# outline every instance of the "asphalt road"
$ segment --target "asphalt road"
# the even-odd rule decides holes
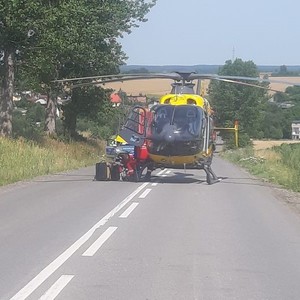
[[[300,216],[274,197],[272,189],[259,181],[251,178],[245,172],[216,157],[213,166],[217,175],[223,178],[222,182],[210,186],[206,184],[203,171],[164,170],[155,172],[150,183],[107,182],[93,182],[94,168],[88,168],[63,174],[40,178],[33,181],[0,188],[0,299],[65,299],[70,300],[103,299],[146,300],[163,299],[300,299]]]

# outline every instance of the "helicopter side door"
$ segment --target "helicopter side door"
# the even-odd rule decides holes
[[[130,112],[124,125],[123,125],[121,130],[119,134],[128,144],[140,147],[144,144],[145,139],[146,135],[147,115],[148,111],[144,108],[139,106],[135,106]]]
[[[207,153],[208,153],[211,146],[214,142],[213,137],[214,130],[213,119],[209,115],[205,114],[205,119],[204,134],[204,138],[203,151]]]

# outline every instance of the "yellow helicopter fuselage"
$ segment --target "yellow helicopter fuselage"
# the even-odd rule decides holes
[[[210,133],[211,135],[211,129],[207,126],[211,126],[208,121],[206,121],[206,125],[203,125],[202,141],[190,155],[186,155],[183,153],[176,154],[172,153],[174,151],[167,152],[162,154],[154,153],[149,147],[149,157],[155,164],[160,165],[165,167],[184,168],[197,168],[200,162],[212,156],[213,150],[213,146],[211,142]],[[212,112],[209,102],[204,98],[199,95],[193,94],[168,94],[161,97],[158,107],[168,105],[179,107],[195,106],[201,108],[206,119],[208,120],[211,116]],[[171,147],[178,147],[180,142],[174,142]],[[189,143],[189,140],[184,143]]]

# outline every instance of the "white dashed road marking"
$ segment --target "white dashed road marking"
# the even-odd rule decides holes
[[[146,197],[149,193],[151,190],[152,189],[146,189],[139,197],[140,199],[141,197],[141,199]]]
[[[117,227],[109,227],[92,245],[81,255],[84,256],[93,256],[111,235],[116,231]]]
[[[127,218],[133,210],[137,207],[139,203],[133,202],[135,203],[133,203],[118,217],[121,218]]]
[[[105,224],[119,211],[139,193],[143,189],[147,186],[147,182],[140,186],[113,209],[97,223],[81,237],[73,244],[53,261],[47,266],[16,294],[10,300],[24,300],[34,291],[46,280],[62,265],[85,243],[89,240],[96,230]]]
[[[55,299],[58,295],[72,279],[75,276],[73,275],[62,275],[47,291],[40,299],[41,300],[51,300]]]

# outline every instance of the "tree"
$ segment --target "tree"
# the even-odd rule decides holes
[[[12,121],[13,99],[15,72],[15,63],[20,51],[32,46],[35,42],[36,26],[36,22],[40,15],[43,6],[41,2],[32,0],[24,1],[0,0],[0,41],[1,63],[1,80],[0,117],[0,136],[12,136]]]
[[[280,67],[279,74],[283,75],[287,74],[287,69],[286,65],[281,65]]]
[[[38,1],[30,0],[26,1],[0,0],[2,5],[0,9],[0,50],[4,53],[3,74],[4,81],[0,112],[0,134],[7,136],[11,135],[11,124],[12,100],[16,60],[15,53],[19,56],[18,74],[32,86],[38,87],[48,94],[48,101],[46,119],[46,130],[51,134],[55,129],[55,110],[56,106],[55,99],[59,90],[51,83],[55,80],[67,77],[100,75],[106,73],[118,73],[118,67],[126,57],[122,51],[121,46],[117,39],[125,32],[130,33],[131,28],[138,26],[138,22],[146,21],[144,16],[155,3],[155,0],[146,3],[142,0],[125,1],[121,0],[108,1],[90,0],[67,0],[63,1],[51,0]]]
[[[236,84],[217,81],[212,81],[209,87],[210,93],[209,93],[212,104],[216,112],[218,122],[220,126],[232,127],[234,120],[239,120],[240,128],[251,137],[257,137],[260,133],[260,125],[262,117],[262,108],[267,99],[267,90],[243,85]],[[258,77],[259,73],[255,64],[251,61],[244,62],[240,59],[236,59],[233,63],[231,60],[225,62],[225,65],[219,70],[219,75],[243,76],[250,77]],[[254,83],[252,81],[248,83]]]
[[[81,45],[84,51],[80,52],[72,53],[73,56],[65,66],[64,71],[64,76],[80,76],[110,74],[118,73],[118,66],[123,63],[126,54],[122,52],[121,46],[116,39],[121,36],[125,32],[130,33],[130,28],[137,26],[136,21],[145,21],[144,16],[149,10],[154,5],[155,1],[144,3],[144,1],[114,1],[109,4],[107,3],[102,6],[96,5],[96,1],[87,1],[88,8],[87,11],[89,13],[88,17],[92,25],[84,29],[88,32],[80,36]],[[80,110],[84,111],[88,101],[80,101],[73,104],[73,99],[68,109],[74,113],[79,106]],[[66,125],[68,122],[67,118],[76,118],[68,113],[66,116]],[[75,89],[72,98],[78,96],[79,92]],[[107,107],[107,114],[103,115],[109,115],[111,107]],[[73,105],[77,107],[76,109],[71,109]],[[72,135],[74,132],[74,127],[71,131]]]

